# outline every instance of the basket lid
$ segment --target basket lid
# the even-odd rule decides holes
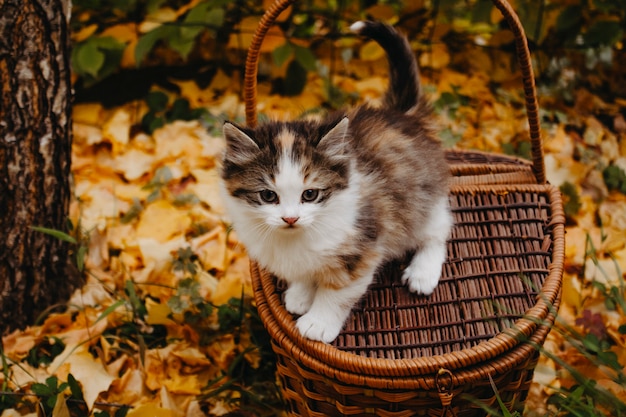
[[[456,188],[452,190],[450,200],[455,223],[448,245],[448,257],[439,286],[430,297],[413,295],[399,282],[404,259],[386,265],[359,305],[355,308],[337,339],[331,345],[302,338],[295,326],[295,318],[285,310],[282,300],[284,285],[252,263],[252,273],[261,283],[255,291],[256,302],[266,303],[278,328],[269,331],[290,339],[297,348],[323,363],[367,375],[404,376],[436,373],[441,367],[452,370],[466,368],[497,357],[528,340],[553,312],[560,293],[564,251],[564,217],[558,189],[548,185],[491,185]]]

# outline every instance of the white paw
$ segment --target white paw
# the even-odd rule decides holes
[[[314,296],[314,289],[306,285],[299,283],[291,283],[284,294],[284,300],[287,311],[293,314],[302,315],[308,312],[312,304]]]
[[[403,283],[409,287],[410,291],[420,294],[431,295],[438,284],[441,275],[442,267],[442,262],[425,256],[426,254],[420,252],[415,255],[408,267],[404,270],[402,278]]]
[[[325,343],[330,343],[338,336],[343,326],[343,321],[335,318],[324,317],[308,313],[298,319],[296,323],[296,327],[303,336],[312,340],[321,341]]]

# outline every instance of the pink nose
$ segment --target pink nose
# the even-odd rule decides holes
[[[282,217],[282,220],[286,223],[291,226],[295,224],[299,219],[299,217]]]

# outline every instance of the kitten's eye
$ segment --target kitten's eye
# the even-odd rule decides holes
[[[301,197],[303,202],[311,202],[315,201],[318,197],[319,193],[319,190],[315,189],[307,189],[302,193],[302,197]]]
[[[271,190],[266,189],[259,192],[260,198],[266,203],[277,203],[278,201],[278,196],[275,192]]]

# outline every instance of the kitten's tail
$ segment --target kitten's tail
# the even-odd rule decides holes
[[[386,52],[389,64],[389,86],[384,98],[385,108],[394,109],[406,113],[413,113],[423,105],[418,69],[416,60],[407,39],[392,27],[384,23],[371,21],[358,21],[349,26],[352,31],[362,36],[368,37],[377,42]]]

